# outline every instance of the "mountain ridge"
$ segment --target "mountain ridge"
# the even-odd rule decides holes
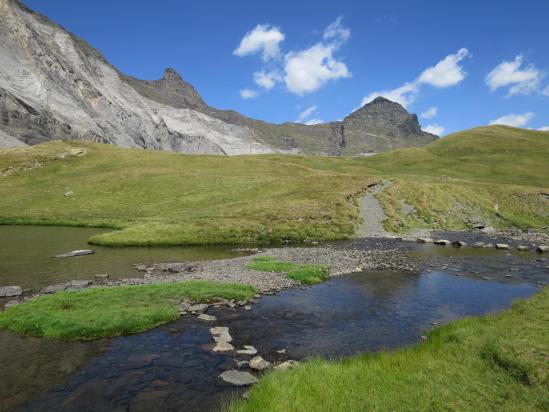
[[[436,140],[436,136],[422,131],[416,116],[407,112],[402,106],[382,98],[377,98],[340,121],[315,125],[293,123],[273,124],[250,118],[232,110],[221,110],[208,106],[193,86],[184,80],[174,69],[168,68],[159,80],[141,80],[121,72],[109,63],[102,54],[83,39],[67,31],[47,18],[35,12],[17,0],[0,0],[0,9],[4,20],[0,30],[0,145],[31,145],[52,139],[83,140],[115,144],[126,147],[139,147],[191,153],[225,154],[229,155],[279,152],[336,155],[357,155],[402,147],[421,146]]]

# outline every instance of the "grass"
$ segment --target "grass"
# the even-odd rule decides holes
[[[335,240],[353,237],[360,222],[358,199],[370,184],[385,179],[393,181],[393,187],[378,196],[387,214],[386,229],[406,233],[416,227],[447,229],[464,229],[467,219],[481,218],[496,227],[541,228],[549,226],[549,133],[499,126],[492,126],[469,130],[448,136],[423,148],[402,149],[366,158],[356,158],[268,155],[224,157],[218,156],[198,156],[134,149],[82,142],[51,142],[28,148],[0,150],[0,224],[41,224],[106,227],[119,230],[92,237],[90,242],[107,246],[266,243],[290,241]],[[413,213],[406,215],[403,203],[413,206]]]
[[[27,335],[67,340],[85,340],[132,334],[148,330],[179,318],[178,304],[185,298],[194,301],[208,302],[218,299],[230,299],[241,300],[250,298],[256,292],[253,287],[242,285],[203,281],[189,281],[177,283],[115,287],[109,288],[94,288],[81,291],[60,292],[52,295],[44,295],[8,309],[0,314],[0,328]]]
[[[311,360],[289,371],[268,373],[251,389],[249,400],[237,400],[228,408],[233,412],[257,411],[304,412],[365,411],[545,411],[549,409],[549,289],[545,288],[530,299],[515,302],[509,310],[496,314],[460,320],[435,329],[429,333],[427,341],[412,347],[390,352],[361,355],[339,361]]]
[[[285,261],[281,261],[273,257],[258,257],[249,263],[247,267],[254,270],[272,272],[282,272],[287,273],[288,277],[300,282],[300,283],[309,285],[319,283],[327,279],[329,275],[329,265],[311,264],[299,264]]]

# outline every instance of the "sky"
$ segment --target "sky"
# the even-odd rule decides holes
[[[165,68],[172,67],[194,86],[208,104],[219,109],[233,109],[251,117],[275,123],[290,121],[310,124],[341,119],[380,94],[401,104],[417,115],[423,128],[441,136],[471,127],[496,123],[538,129],[549,128],[549,0],[426,1],[297,1],[279,0],[275,2],[239,1],[98,0],[83,2],[64,0],[25,0],[26,4],[87,41],[105,55],[111,63],[126,74],[149,80],[161,78]]]

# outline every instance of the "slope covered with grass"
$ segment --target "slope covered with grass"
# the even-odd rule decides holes
[[[395,232],[406,232],[414,228],[465,229],[472,220],[480,219],[496,227],[542,228],[549,225],[549,133],[498,126],[491,126],[464,131],[444,138],[423,148],[402,149],[366,158],[352,158],[269,155],[228,157],[214,156],[198,156],[132,149],[82,142],[52,142],[29,148],[0,150],[0,223],[26,223],[99,226],[122,229],[91,238],[93,242],[105,245],[163,245],[328,240],[352,237],[359,224],[358,198],[369,184],[385,179],[393,182],[390,188],[378,195],[387,216],[384,227]]]
[[[339,361],[312,360],[289,371],[282,372],[276,371],[265,376],[249,393],[249,400],[237,400],[229,409],[234,412],[255,411],[305,412],[312,411],[342,412],[356,411],[547,411],[549,407],[549,320],[549,289],[544,289],[532,298],[514,303],[511,309],[498,314],[460,320],[429,332],[427,342],[397,351],[361,355]]]

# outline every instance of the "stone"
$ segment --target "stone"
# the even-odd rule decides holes
[[[44,288],[42,292],[45,294],[51,294],[56,293],[61,291],[66,290],[69,285],[68,283],[64,284],[61,284],[49,286],[45,288]]]
[[[434,244],[446,246],[446,245],[450,245],[452,243],[448,240],[444,239],[440,239],[435,241],[434,240]]]
[[[260,356],[256,356],[249,361],[249,365],[251,369],[257,370],[260,371],[269,368],[271,365],[271,363],[267,361]]]
[[[238,386],[247,386],[256,383],[258,379],[248,372],[241,371],[235,370],[227,370],[220,374],[219,378],[228,383]]]
[[[474,223],[470,226],[474,229],[481,230],[479,229],[484,229],[486,227],[484,223]]]
[[[95,276],[94,274],[94,279],[97,280],[108,280],[109,278],[109,274],[96,274]]]
[[[518,245],[516,249],[518,250],[516,251],[528,251],[530,248],[528,246],[522,245]]]
[[[289,360],[275,366],[274,369],[279,370],[287,370],[299,365],[300,362],[293,360]]]
[[[22,288],[19,286],[3,286],[5,287],[0,287],[0,298],[5,297],[9,297],[18,296],[22,294]]]
[[[74,250],[72,251],[67,253],[59,254],[54,257],[58,258],[73,257],[95,254],[95,250]]]
[[[253,308],[249,305],[245,305],[244,308],[246,311],[251,311],[252,309]]]
[[[238,354],[249,355],[253,355],[257,354],[257,349],[254,347],[250,345],[243,345],[244,349],[238,350],[237,352]]]
[[[203,313],[208,309],[208,304],[193,304],[195,305],[191,305],[188,309],[190,312]]]
[[[281,354],[286,354],[287,350],[285,349],[279,349],[281,350],[277,350],[276,353]]]
[[[216,317],[211,315],[205,314],[201,314],[196,317],[200,320],[207,321],[216,321],[217,319]]]
[[[481,248],[485,246],[485,243],[483,242],[476,242],[471,246],[474,248]]]
[[[11,300],[4,305],[4,309],[6,310],[21,303],[20,301],[14,299],[12,300]]]
[[[495,248],[499,250],[507,250],[509,249],[509,245],[507,244],[501,243],[499,243],[495,245]]]
[[[539,245],[536,247],[536,251],[539,253],[544,253],[549,252],[549,246],[543,245]]]
[[[463,241],[459,240],[455,241],[453,241],[452,244],[453,245],[457,247],[463,247],[467,245],[467,243]]]
[[[215,342],[230,342],[232,341],[232,337],[229,333],[229,328],[227,327],[213,327],[215,328],[210,328],[210,332],[212,335]]]
[[[481,247],[484,248],[492,248],[495,246],[491,243],[486,243],[488,244],[485,244]]]
[[[226,341],[220,341],[216,343],[216,345],[212,348],[213,352],[226,352],[233,351],[234,349],[233,345]]]
[[[243,360],[237,360],[235,359],[236,366],[239,368],[243,368],[248,366],[249,365],[249,361]]]
[[[190,305],[188,302],[184,301],[179,304],[179,313],[182,314],[186,314],[190,307]]]
[[[492,227],[488,226],[489,227],[485,227],[480,230],[483,233],[488,234],[492,234],[496,233],[496,229]]]
[[[431,238],[425,237],[420,237],[419,239],[418,237],[416,241],[419,243],[432,243],[435,241]]]
[[[74,280],[70,282],[67,288],[67,290],[77,290],[84,289],[88,287],[92,284],[92,280]]]
[[[64,197],[70,197],[74,195],[74,192],[72,191],[68,191],[64,193]]]

